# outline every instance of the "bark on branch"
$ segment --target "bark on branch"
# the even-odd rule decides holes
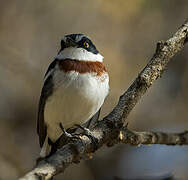
[[[85,158],[91,157],[91,154],[104,145],[111,146],[117,143],[122,143],[134,145],[145,144],[155,144],[178,145],[188,144],[188,131],[183,132],[175,134],[171,133],[153,132],[137,132],[129,130],[125,125],[127,117],[138,101],[146,92],[151,85],[161,76],[167,65],[174,55],[181,50],[182,50],[185,44],[188,40],[188,21],[186,21],[172,37],[166,41],[161,41],[157,43],[156,51],[151,59],[144,69],[140,72],[138,76],[132,84],[124,94],[120,98],[118,103],[111,113],[105,117],[99,122],[91,129],[91,133],[93,137],[96,141],[96,143],[93,143],[92,139],[82,134],[79,135],[80,139],[73,142],[65,145],[54,154],[48,158],[42,161],[31,171],[19,180],[47,180],[51,178],[57,174],[64,171],[71,163],[76,163]]]
[[[123,128],[121,132],[120,130],[119,138],[117,142],[117,143],[119,142],[124,144],[137,145],[145,144],[146,145],[154,144],[173,145],[188,145],[188,131],[186,131],[179,133],[172,133],[154,132],[140,132],[132,131],[126,128]]]

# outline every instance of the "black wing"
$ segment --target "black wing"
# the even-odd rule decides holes
[[[39,103],[38,115],[37,124],[37,132],[39,136],[39,139],[40,147],[42,147],[46,137],[47,132],[47,128],[45,123],[44,120],[44,112],[45,104],[48,98],[52,93],[53,91],[53,86],[52,75],[53,74],[49,75],[45,81],[42,89],[40,98]],[[45,75],[46,76],[49,71],[54,68],[56,64],[56,60],[54,60],[50,65]]]

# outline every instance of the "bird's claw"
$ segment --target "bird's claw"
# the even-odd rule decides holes
[[[92,142],[94,146],[94,151],[98,149],[98,139],[94,137],[89,129],[82,126],[78,124],[76,124],[74,125],[83,131],[82,134],[86,136],[90,139],[91,139]]]
[[[67,132],[61,123],[59,125],[63,133],[58,139],[56,142],[58,148],[60,148],[64,145],[70,142],[74,142],[76,140],[81,139],[77,136],[76,135],[72,135],[72,134]]]

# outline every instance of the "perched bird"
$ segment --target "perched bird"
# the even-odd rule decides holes
[[[44,82],[40,98],[37,125],[37,132],[39,136],[40,146],[41,148],[40,157],[46,157],[51,153],[53,145],[63,133],[62,128],[66,129],[70,128],[76,124],[82,124],[90,120],[99,118],[100,109],[109,91],[109,77],[103,62],[103,57],[89,38],[83,34],[71,34],[63,37],[61,41],[61,48],[57,55],[49,66],[44,78]]]

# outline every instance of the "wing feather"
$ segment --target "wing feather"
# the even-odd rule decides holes
[[[44,110],[46,102],[49,96],[52,94],[53,90],[53,85],[52,76],[53,72],[51,72],[52,73],[48,75],[48,71],[49,72],[54,68],[56,64],[56,60],[54,60],[50,65],[45,75],[46,76],[47,76],[42,89],[40,98],[39,103],[38,113],[37,124],[37,132],[39,136],[39,139],[40,147],[42,147],[44,143],[46,136],[47,132],[47,128],[44,119]]]

